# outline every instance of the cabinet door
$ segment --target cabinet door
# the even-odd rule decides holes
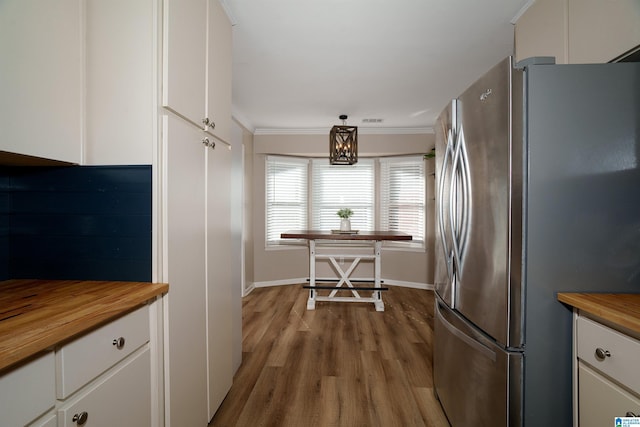
[[[163,106],[201,127],[205,115],[206,89],[206,60],[206,0],[164,0],[163,30],[163,87],[162,100]]]
[[[85,0],[86,38],[86,114],[85,165],[151,164],[157,113],[157,100],[153,99],[157,90],[156,31],[155,0]]]
[[[582,427],[594,427],[611,426],[615,425],[614,421],[614,417],[624,417],[628,411],[632,412],[636,414],[640,413],[640,398],[630,393],[590,368],[585,364],[579,361],[578,371],[579,403],[579,425]]]
[[[10,370],[0,375],[0,426],[11,426],[24,425],[40,416],[55,406],[55,359],[52,351]]]
[[[231,143],[231,116],[232,50],[232,33],[231,24],[226,14],[218,0],[208,0],[207,27],[208,46],[207,51],[207,105],[206,118],[215,124],[207,127],[207,131],[228,143]]]
[[[81,0],[58,0],[53,8],[50,2],[42,0],[2,0],[0,4],[0,95],[0,127],[2,134],[0,141],[0,150],[15,153],[74,163],[81,163],[82,125],[82,14]]]
[[[568,29],[568,46],[570,63],[601,63],[608,62],[640,45],[640,2],[636,0],[619,0],[613,1],[591,0],[568,0],[568,7],[569,22]]]
[[[82,423],[75,421],[74,417],[86,417],[86,425],[93,427],[132,426],[151,426],[150,353],[148,347],[132,359],[124,362],[113,371],[108,373],[97,382],[93,384],[76,397],[62,406],[58,413],[58,421],[60,426],[76,427]]]
[[[219,142],[214,149],[207,150],[207,278],[208,363],[209,369],[208,387],[209,405],[209,420],[214,415],[230,388],[233,380],[232,351],[232,326],[231,247],[231,215],[230,211],[231,173],[231,146]]]
[[[163,170],[165,190],[164,195],[165,228],[163,232],[166,241],[163,263],[165,270],[162,277],[172,285],[166,297],[168,302],[168,348],[169,378],[167,379],[170,420],[171,426],[203,426],[207,424],[207,385],[206,340],[205,215],[205,148],[200,142],[204,133],[182,119],[166,113],[163,117]]]

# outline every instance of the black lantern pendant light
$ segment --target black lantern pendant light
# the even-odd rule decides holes
[[[330,132],[330,164],[335,165],[351,165],[357,163],[358,159],[357,134],[357,126],[346,126],[347,115],[340,115],[339,119],[343,121],[343,125],[337,125],[333,126]]]

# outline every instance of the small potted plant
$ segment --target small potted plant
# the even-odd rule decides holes
[[[349,208],[344,208],[337,211],[337,215],[341,218],[340,231],[347,231],[345,232],[351,231],[351,227],[350,218],[353,214],[353,211]]]

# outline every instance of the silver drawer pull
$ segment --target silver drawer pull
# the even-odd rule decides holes
[[[599,361],[605,360],[606,357],[610,357],[612,355],[611,354],[608,350],[604,350],[604,349],[598,347],[595,351],[595,356]]]
[[[625,416],[628,417],[640,417],[640,414],[635,414],[634,412],[630,411],[628,411]]]
[[[72,422],[76,422],[79,425],[84,425],[86,422],[88,418],[88,413],[85,411],[84,411],[79,414],[75,414],[72,419]]]
[[[120,337],[118,338],[113,340],[112,344],[119,350],[123,348],[125,344],[125,339],[124,337]]]

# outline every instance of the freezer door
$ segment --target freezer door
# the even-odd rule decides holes
[[[523,354],[518,352],[507,352],[487,338],[438,299],[436,303],[436,314],[434,322],[434,332],[437,341],[434,347],[434,382],[437,396],[452,427],[475,426],[499,427],[504,426],[516,427],[522,425],[522,374]]]
[[[520,335],[521,311],[519,267],[521,250],[521,199],[522,153],[520,141],[513,141],[513,122],[518,122],[516,110],[522,95],[512,87],[512,81],[521,87],[522,73],[512,68],[511,59],[507,58],[497,65],[465,91],[458,101],[458,132],[459,144],[466,152],[466,164],[469,182],[464,191],[462,214],[465,226],[459,234],[462,240],[460,261],[457,270],[456,309],[465,317],[505,347],[520,347],[523,343]],[[512,271],[512,261],[516,269]]]
[[[443,111],[437,119],[435,127],[436,150],[435,167],[436,219],[435,234],[435,268],[434,285],[436,293],[451,307],[453,307],[455,294],[454,292],[453,235],[450,222],[450,189],[452,172],[451,167],[451,150],[455,136],[455,107],[456,101],[452,101]]]

